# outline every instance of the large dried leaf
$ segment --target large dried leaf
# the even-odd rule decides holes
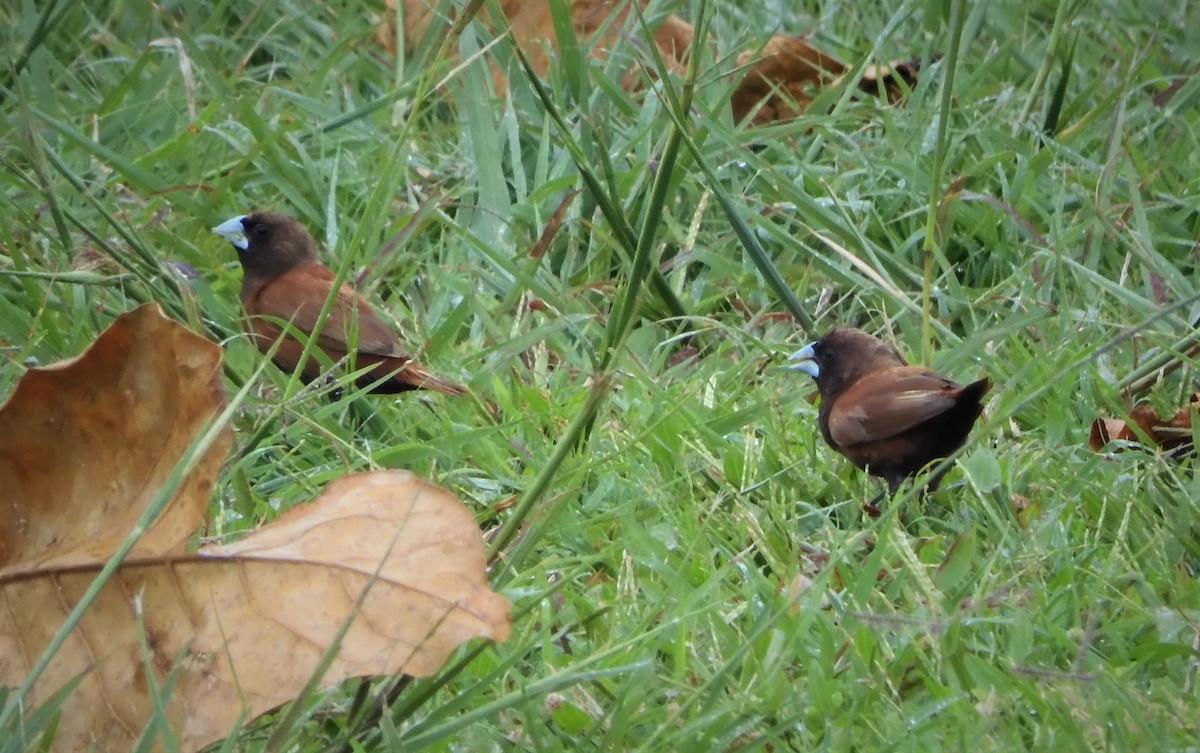
[[[193,750],[228,733],[241,715],[255,716],[296,696],[352,615],[325,679],[327,684],[355,675],[402,672],[430,674],[460,642],[479,636],[503,639],[510,629],[507,602],[487,589],[484,546],[472,515],[449,493],[403,473],[370,474],[332,483],[320,502],[297,509],[236,544],[185,554],[184,541],[199,527],[231,437],[226,429],[200,461],[158,519],[88,607],[22,703],[33,709],[78,677],[78,686],[65,700],[53,750],[128,750],[153,716],[156,696],[169,699],[165,714],[180,749]],[[0,684],[21,685],[109,558],[132,530],[196,437],[223,404],[220,348],[166,318],[150,304],[118,318],[80,358],[26,374],[0,414]]]
[[[1093,422],[1090,433],[1089,444],[1092,450],[1098,452],[1114,441],[1143,445],[1148,441],[1154,448],[1178,454],[1192,451],[1192,412],[1200,409],[1200,392],[1192,396],[1191,404],[1180,409],[1167,419],[1160,418],[1152,406],[1144,403],[1134,406],[1127,419],[1100,417]]]
[[[74,359],[27,372],[0,411],[0,567],[9,572],[100,561],[111,555],[132,529],[197,434],[225,403],[220,347],[164,316],[156,304],[146,304],[117,318],[83,354]],[[202,523],[214,481],[233,441],[229,430],[216,441],[154,526],[142,536],[133,553],[148,556],[183,551],[184,542]]]
[[[294,697],[304,686],[347,619],[353,619],[322,682],[326,686],[354,676],[403,672],[421,676],[437,670],[457,645],[476,636],[504,640],[510,632],[509,603],[487,588],[485,549],[473,516],[452,494],[405,472],[381,471],[336,480],[314,504],[298,507],[233,545],[205,547],[199,554],[130,559],[115,573],[36,687],[32,704],[43,700],[81,671],[88,673],[66,703],[55,743],[56,750],[128,749],[153,713],[152,684],[161,688],[173,667],[177,673],[167,712],[181,750],[194,750],[226,735],[242,713],[254,717]],[[0,575],[0,614],[0,683],[18,682],[100,568],[96,565]],[[150,655],[142,650],[142,630]]]

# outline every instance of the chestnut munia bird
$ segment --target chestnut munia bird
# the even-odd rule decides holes
[[[285,331],[280,322],[290,322],[295,329],[310,334],[334,286],[335,273],[320,261],[315,240],[297,220],[277,212],[261,212],[235,217],[212,229],[235,246],[243,271],[241,297],[260,351],[267,352]],[[356,291],[344,283],[336,292],[336,298],[315,345],[335,364],[346,356],[355,331],[357,339],[350,368],[374,367],[355,380],[362,389],[382,379],[370,392],[392,394],[415,389],[429,389],[451,395],[464,395],[466,388],[432,375],[401,347],[399,339]],[[304,341],[285,335],[273,357],[275,364],[288,373],[294,371],[303,353]],[[300,373],[306,384],[320,376],[322,363],[311,356]]]
[[[982,400],[992,385],[987,377],[964,386],[920,366],[908,365],[903,356],[885,342],[856,328],[837,328],[790,356],[792,369],[803,371],[814,378],[821,397],[818,426],[826,442],[858,467],[885,480],[893,494],[905,478],[913,476],[930,463],[949,456],[963,445],[970,430],[982,412]],[[928,490],[937,489],[942,473],[927,482]]]

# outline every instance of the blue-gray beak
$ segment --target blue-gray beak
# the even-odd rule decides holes
[[[815,360],[815,352],[813,344],[810,344],[790,355],[788,360],[792,363],[787,368],[804,372],[815,379],[819,376],[819,368]]]
[[[212,228],[212,232],[227,240],[233,245],[242,251],[248,249],[248,241],[245,235],[245,230],[243,222],[247,215],[241,215],[230,219]]]

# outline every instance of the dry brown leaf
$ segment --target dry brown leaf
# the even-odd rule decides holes
[[[502,19],[492,19],[490,3],[483,6],[477,17],[495,34],[508,32],[539,75],[547,76],[552,56],[558,49],[549,0],[499,0]],[[573,27],[581,42],[590,43],[590,54],[597,59],[604,59],[626,29],[628,16],[632,6],[628,0],[575,0],[571,6]],[[668,68],[679,72],[686,63],[686,54],[693,37],[692,27],[674,15],[662,20],[654,33],[655,42]],[[403,0],[406,45],[415,45],[425,36],[443,4],[438,0]],[[399,0],[386,0],[384,15],[376,30],[375,38],[391,55],[396,53],[396,19]],[[504,73],[493,63],[492,68],[496,91],[503,96],[507,82]],[[627,87],[636,87],[637,77],[633,71],[624,81]],[[640,0],[643,11],[649,4],[649,0]]]
[[[88,672],[65,704],[54,750],[129,749],[154,711],[151,683],[161,688],[173,667],[178,672],[167,709],[180,750],[192,751],[227,735],[241,714],[253,718],[293,698],[303,688],[346,619],[354,618],[321,684],[326,687],[353,676],[399,673],[426,675],[438,669],[458,644],[479,636],[503,641],[510,633],[509,602],[487,588],[485,549],[473,516],[450,492],[402,471],[377,471],[333,481],[316,502],[296,508],[235,544],[205,547],[198,554],[128,559],[109,581],[33,690],[32,708],[80,672]],[[19,682],[101,567],[97,564],[14,574],[0,571],[0,602],[24,607],[0,611],[0,683]],[[146,657],[139,637],[143,628],[150,654]]]
[[[1093,422],[1090,433],[1089,444],[1092,450],[1098,452],[1111,442],[1116,441],[1143,444],[1143,438],[1138,434],[1138,429],[1153,443],[1154,448],[1170,452],[1190,452],[1192,442],[1192,411],[1200,409],[1200,392],[1192,396],[1191,404],[1182,408],[1174,415],[1166,419],[1160,418],[1152,406],[1145,403],[1135,406],[1129,415],[1129,420],[1100,417]]]
[[[760,52],[749,51],[739,55],[738,66],[748,71],[730,99],[735,121],[740,122],[753,111],[752,125],[796,118],[812,100],[816,88],[837,84],[851,69],[845,62],[808,44],[806,36],[775,35]],[[499,0],[501,19],[491,17],[490,4],[486,4],[477,17],[495,34],[508,32],[540,77],[548,73],[557,38],[548,0]],[[574,30],[593,58],[606,59],[623,34],[630,34],[628,16],[634,4],[626,0],[574,0],[571,7]],[[870,94],[884,96],[890,103],[898,103],[914,84],[921,64],[914,60],[864,68],[857,87]],[[669,71],[682,73],[695,37],[694,28],[676,15],[667,15],[654,30],[654,42]],[[406,43],[413,46],[424,37],[437,13],[440,0],[402,0]],[[396,19],[399,0],[385,0],[387,9],[376,31],[376,40],[392,54],[396,54]],[[625,77],[622,84],[628,91],[641,87],[642,71],[633,69]],[[504,73],[493,63],[492,70],[497,93],[503,94],[507,83]],[[649,0],[637,0],[643,12],[649,7]]]
[[[921,60],[918,58],[905,61],[896,61],[883,66],[869,65],[864,69],[858,85],[861,90],[873,96],[881,96],[891,104],[900,104],[908,92],[916,86],[918,75],[921,69]],[[941,59],[937,55],[934,60]]]
[[[1167,107],[1178,93],[1200,73],[1200,65],[1187,73],[1176,77],[1174,81],[1163,90],[1155,94],[1152,98],[1152,102],[1155,107],[1162,108]]]
[[[749,67],[746,75],[730,97],[734,121],[740,122],[753,112],[751,124],[760,125],[797,118],[809,106],[820,88],[839,86],[851,72],[851,66],[836,57],[809,44],[807,35],[793,36],[775,35],[760,53],[744,52],[738,58],[738,68]],[[858,89],[873,96],[883,96],[890,104],[898,104],[916,83],[921,60],[910,60],[881,66],[867,65],[858,81]]]
[[[1023,512],[1035,506],[1035,504],[1032,499],[1024,495],[1013,493],[1010,497],[1010,502],[1014,511],[1019,512],[1017,513]]]
[[[378,472],[332,482],[318,502],[291,511],[237,543],[185,554],[184,543],[200,524],[232,435],[226,429],[183,483],[180,491],[103,588],[23,701],[32,710],[77,676],[81,681],[65,702],[52,750],[126,750],[136,741],[153,713],[155,693],[176,672],[167,712],[179,750],[194,750],[229,733],[238,717],[259,715],[297,695],[350,614],[355,616],[323,681],[328,685],[350,676],[401,672],[429,674],[463,641],[479,636],[503,640],[510,630],[507,601],[487,589],[485,549],[473,516],[452,494],[406,473]],[[128,535],[197,435],[224,405],[220,348],[167,318],[152,303],[121,316],[79,358],[26,373],[0,413],[0,684],[21,685],[107,560]]]
[[[538,259],[542,257],[548,249],[562,227],[567,211],[574,200],[582,191],[582,189],[575,189],[566,194],[550,218],[537,241],[528,253],[531,258]]]
[[[795,119],[811,102],[815,90],[846,72],[849,67],[846,63],[808,44],[807,35],[797,36],[775,35],[759,53],[748,51],[738,56],[738,68],[750,67],[745,76],[731,96],[731,106],[735,122],[740,122],[758,107],[751,121],[755,125],[781,120]]]
[[[797,615],[801,612],[800,598],[814,586],[814,581],[806,574],[802,572],[798,572],[786,585],[781,582],[778,586],[786,590],[786,596],[788,604],[787,610],[790,615]]]
[[[118,317],[83,354],[73,359],[27,372],[0,411],[0,570],[10,573],[106,560],[126,537],[194,439],[225,403],[220,347],[166,317],[152,302]],[[186,539],[201,526],[215,479],[232,443],[232,433],[226,430],[206,454],[153,527],[142,536],[132,553],[145,557],[182,551]]]

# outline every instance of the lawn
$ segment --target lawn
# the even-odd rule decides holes
[[[651,49],[629,40],[607,61],[588,60],[572,45],[536,86],[508,44],[469,24],[449,57],[426,44],[393,59],[372,38],[383,2],[17,2],[1,7],[0,395],[8,396],[26,365],[76,356],[118,314],[148,300],[224,346],[230,393],[252,383],[234,416],[235,448],[214,494],[209,536],[230,539],[313,497],[334,477],[371,468],[405,468],[449,488],[468,505],[497,553],[491,582],[515,604],[513,637],[501,644],[473,643],[433,679],[346,684],[317,697],[277,748],[296,751],[499,751],[1194,750],[1200,735],[1200,477],[1196,462],[1138,450],[1096,453],[1087,447],[1091,421],[1147,401],[1172,414],[1197,390],[1196,322],[1200,320],[1200,10],[1188,3],[820,3],[667,1],[662,8],[707,25],[712,43],[696,53],[692,77],[657,78]],[[316,395],[269,367],[244,332],[237,256],[209,228],[254,208],[293,214],[434,372],[468,385],[476,397]],[[984,415],[940,492],[890,499],[877,519],[862,509],[882,488],[821,441],[811,379],[783,368],[784,356],[838,323],[863,327],[958,381],[994,380]],[[728,105],[739,51],[760,47],[770,34],[813,32],[813,42],[854,64],[936,56],[901,107],[840,87],[823,90],[801,120],[754,129],[732,123]],[[280,716],[249,724],[225,749],[262,751]],[[490,97],[492,59],[510,73],[507,95]],[[637,92],[620,87],[629,65],[643,70]]]

